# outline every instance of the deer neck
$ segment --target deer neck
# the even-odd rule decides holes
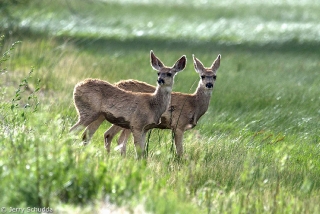
[[[212,90],[209,90],[207,89],[199,83],[198,87],[193,95],[197,104],[197,108],[198,112],[200,115],[204,114],[207,110],[209,105],[212,93]]]
[[[162,114],[167,108],[170,102],[171,98],[172,87],[166,86],[162,87],[158,85],[154,93],[153,92],[152,100],[152,104],[156,106],[157,106],[158,109],[157,110]]]

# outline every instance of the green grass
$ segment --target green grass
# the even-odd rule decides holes
[[[272,3],[268,1],[231,1],[200,3],[196,1],[172,3],[166,0],[158,1],[124,1],[52,1],[45,6],[42,1],[19,1],[25,4],[2,5],[0,17],[0,32],[6,35],[0,48],[2,59],[0,69],[0,193],[0,207],[52,207],[56,213],[89,213],[107,210],[136,212],[143,211],[156,213],[318,213],[320,186],[320,142],[319,49],[319,5],[310,0]],[[111,124],[103,123],[87,147],[81,146],[80,135],[69,134],[68,129],[78,120],[72,99],[73,86],[78,82],[88,77],[105,79],[111,82],[132,78],[155,84],[156,76],[149,63],[149,52],[151,48],[166,65],[172,65],[183,53],[188,57],[187,69],[175,77],[174,91],[194,92],[199,77],[193,69],[191,54],[195,55],[208,67],[218,54],[222,55],[221,65],[209,109],[194,129],[186,132],[184,142],[185,154],[182,160],[176,160],[171,150],[171,133],[167,130],[152,130],[149,145],[148,157],[144,160],[136,160],[132,138],[128,144],[127,158],[122,158],[117,150],[106,154],[103,144],[103,133]],[[6,52],[18,40],[23,42],[15,44],[11,52]]]

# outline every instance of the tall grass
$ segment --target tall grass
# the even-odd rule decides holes
[[[246,41],[231,32],[232,38],[225,37],[221,34],[216,40],[194,34],[196,39],[190,39],[194,28],[181,33],[171,34],[171,29],[178,29],[180,22],[169,24],[170,29],[160,33],[161,27],[151,27],[155,32],[158,28],[159,34],[139,37],[133,33],[125,37],[120,32],[113,35],[89,33],[85,30],[77,32],[67,31],[56,35],[48,22],[45,28],[33,29],[32,24],[18,27],[12,38],[8,35],[1,43],[0,110],[0,193],[1,207],[51,207],[57,212],[80,212],[89,213],[112,209],[119,212],[123,209],[137,213],[141,205],[143,211],[158,213],[318,213],[320,179],[319,144],[319,108],[320,104],[319,89],[319,45],[316,39],[304,40],[297,33],[300,43],[289,40],[265,44],[264,37],[258,33],[256,39]],[[154,84],[156,75],[149,65],[148,54],[152,48],[165,64],[172,64],[179,55],[186,54],[188,59],[187,70],[176,76],[174,90],[192,93],[199,78],[191,63],[191,54],[195,54],[206,66],[210,66],[216,55],[221,52],[222,60],[210,107],[195,129],[186,132],[184,141],[185,155],[182,160],[175,160],[170,150],[172,141],[170,132],[165,130],[152,130],[149,141],[149,156],[144,160],[138,161],[134,159],[134,147],[131,139],[128,145],[128,155],[124,159],[115,150],[107,155],[103,148],[103,133],[110,124],[106,123],[101,126],[88,146],[83,147],[78,135],[69,134],[68,130],[76,121],[76,114],[72,101],[72,89],[77,82],[88,77],[105,79],[111,82],[132,78]],[[157,13],[153,3],[130,3],[125,6],[114,2],[89,4],[85,1],[78,4],[70,0],[72,10],[63,10],[60,4],[52,2],[53,7],[38,7],[32,3],[21,16],[22,20],[37,10],[41,16],[34,16],[35,20],[62,20],[73,10],[78,14],[72,18],[86,20],[89,16],[104,28],[102,17],[114,16],[116,11],[125,15],[112,25],[115,29],[140,28],[134,25],[144,26],[146,17],[153,13],[156,26],[164,26],[163,19],[176,11],[181,16],[203,14],[198,20],[205,23],[211,9],[220,11],[220,15],[240,20],[254,16],[256,5],[251,2],[252,7],[241,9],[249,13],[240,13],[235,6],[227,9],[222,4],[206,8],[175,4],[172,10],[161,1],[157,4],[164,13]],[[300,4],[284,4],[272,13],[263,12],[262,16],[267,20],[280,15],[281,10],[290,8],[295,11],[293,18],[281,17],[285,20],[298,21],[303,13],[295,9],[314,6],[309,2],[304,6]],[[311,11],[310,16],[303,18],[311,21],[319,16]],[[16,5],[8,8],[18,14],[21,9]],[[131,20],[128,11],[134,14],[143,13]],[[87,29],[89,24],[80,22],[76,24]],[[228,42],[217,42],[224,37]],[[30,26],[29,33],[21,35]],[[274,10],[274,5],[266,5]],[[45,35],[43,29],[50,30]],[[190,5],[197,3],[190,1]]]

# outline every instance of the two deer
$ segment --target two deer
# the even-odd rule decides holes
[[[126,143],[131,132],[133,133],[135,147],[138,157],[144,154],[145,141],[145,137],[148,130],[153,128],[168,129],[173,129],[177,154],[180,157],[183,153],[183,144],[182,146],[183,135],[185,131],[194,127],[201,116],[207,111],[216,78],[216,73],[220,65],[220,54],[209,68],[204,67],[200,60],[193,56],[194,67],[196,71],[200,76],[200,81],[194,94],[187,94],[175,92],[171,92],[173,84],[173,79],[176,73],[183,70],[186,65],[186,57],[182,56],[172,67],[165,66],[151,51],[150,55],[151,59],[151,66],[158,71],[157,87],[135,80],[122,81],[114,85],[112,85],[104,81],[89,79],[77,84],[74,90],[74,101],[79,117],[79,121],[72,127],[70,131],[77,129],[81,125],[86,127],[82,137],[85,142],[89,140],[104,120],[106,120],[113,124],[104,134],[105,143],[105,147],[110,153],[110,145],[113,138],[118,132],[122,131],[118,144],[122,145],[121,154],[125,155],[126,151]]]

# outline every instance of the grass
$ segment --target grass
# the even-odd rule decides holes
[[[1,30],[7,36],[1,41],[0,90],[0,192],[7,193],[0,196],[0,207],[52,207],[56,213],[89,213],[110,210],[115,212],[192,213],[318,213],[320,181],[319,143],[319,86],[320,80],[319,69],[318,12],[319,6],[311,1],[280,1],[276,5],[261,0],[264,10],[254,1],[227,1],[198,6],[198,1],[191,1],[187,4],[162,1],[155,3],[148,1],[141,3],[133,1],[112,1],[82,2],[70,1],[56,1],[45,7],[41,1],[14,5],[4,5],[8,15],[0,15],[3,24]],[[185,154],[183,160],[176,160],[171,150],[171,133],[167,130],[152,130],[150,139],[148,159],[136,161],[132,138],[128,144],[127,158],[122,158],[116,150],[107,155],[103,147],[103,134],[110,124],[106,123],[101,126],[87,147],[82,147],[79,135],[69,134],[68,130],[76,121],[76,113],[72,101],[72,89],[77,82],[88,77],[105,79],[111,82],[132,78],[154,84],[156,75],[149,65],[149,52],[151,48],[166,65],[172,65],[183,53],[188,57],[187,69],[176,77],[174,90],[192,93],[196,87],[198,78],[191,61],[191,54],[195,54],[206,66],[210,66],[219,52],[223,56],[209,110],[201,119],[196,127],[185,134]],[[22,42],[12,46],[18,39]]]

